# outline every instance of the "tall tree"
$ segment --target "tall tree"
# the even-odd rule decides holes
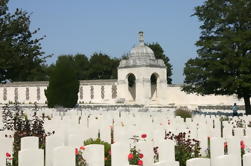
[[[172,77],[171,79],[172,73],[172,66],[169,61],[170,61],[168,57],[164,54],[164,50],[163,49],[160,45],[160,44],[156,42],[157,43],[151,43],[146,45],[151,48],[153,51],[156,59],[162,59],[164,62],[166,66],[167,70],[167,83],[170,84],[172,83]]]
[[[49,83],[49,84],[46,91],[45,89],[45,94],[47,98],[48,106],[49,107],[61,106],[63,107],[70,108],[74,107],[77,103],[78,99],[79,85],[80,84],[77,75],[75,63],[72,56],[60,56],[57,61],[55,66],[50,76]]]
[[[79,80],[87,80],[89,76],[89,70],[90,64],[88,58],[83,54],[76,54],[73,58],[76,66],[77,74]]]
[[[116,74],[113,73],[117,73],[113,71],[116,69],[117,69],[118,64],[118,60],[114,59],[114,60],[109,57],[108,55],[100,53],[95,53],[91,56],[90,61],[90,66],[89,75],[89,79],[112,79],[116,78]]]
[[[244,98],[246,114],[251,114],[250,102],[251,88],[251,0],[206,0],[202,6],[196,6],[194,15],[197,16],[202,23],[201,28],[202,32],[199,41],[195,44],[199,47],[197,53],[198,53],[198,57],[188,60],[184,68],[185,80],[185,84],[183,90],[189,93],[207,94],[224,95],[236,95],[240,98]]]
[[[43,73],[43,69],[42,65],[45,60],[44,52],[41,51],[41,47],[40,42],[43,38],[35,38],[35,34],[37,33],[39,29],[34,31],[30,31],[30,16],[27,12],[20,9],[16,9],[14,13],[10,13],[8,10],[8,4],[9,0],[1,0],[0,3],[0,82],[5,80],[18,81],[36,80],[39,77],[35,76],[39,73],[41,74]]]
[[[120,59],[116,58],[111,58],[111,73],[112,71],[111,79],[117,79],[117,73],[118,69],[117,69],[119,65],[120,61]]]

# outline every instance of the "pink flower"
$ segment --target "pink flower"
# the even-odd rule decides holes
[[[7,152],[6,155],[7,158],[11,157],[11,154]]]
[[[132,153],[131,152],[128,156],[129,161],[130,159],[134,159],[132,158],[134,157]]]
[[[109,153],[110,156],[111,154],[111,150],[110,149],[108,153]]]
[[[245,149],[245,145],[244,141],[241,141],[240,143],[241,149]]]
[[[144,156],[141,152],[139,155],[139,158],[143,158]]]
[[[142,133],[141,138],[143,138],[143,139],[147,137],[147,134],[143,134]]]
[[[76,147],[75,149],[75,155],[78,155],[79,153],[78,149]]]
[[[142,160],[138,160],[138,165],[141,165],[139,166],[143,165],[143,161]]]

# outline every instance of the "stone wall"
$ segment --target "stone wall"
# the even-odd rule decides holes
[[[194,94],[187,94],[181,90],[181,85],[169,85],[165,84],[165,87],[158,88],[158,90],[163,96],[159,96],[162,98],[157,98],[152,102],[145,103],[148,105],[166,105],[164,106],[173,105],[177,106],[188,105],[231,105],[236,102],[239,105],[244,105],[243,100],[239,100],[234,96],[219,96],[211,95],[201,96]],[[17,101],[22,104],[32,104],[36,102],[40,104],[45,104],[47,99],[46,98],[44,92],[48,85],[48,82],[13,82],[15,83],[0,84],[0,104],[13,103]],[[118,93],[125,93],[119,90],[119,87],[116,80],[84,80],[80,81],[79,98],[79,104],[115,104],[118,99],[121,98]],[[138,97],[142,96],[142,92],[139,93],[135,95],[139,96]],[[134,103],[125,103],[128,104],[137,104],[136,102]],[[142,91],[146,91],[146,89],[142,89]]]
[[[242,105],[244,104],[243,100],[239,100],[236,96],[232,95],[233,96],[226,96],[216,95],[218,96],[212,95],[207,95],[203,96],[194,94],[187,94],[183,91],[181,89],[181,85],[168,85],[166,91],[166,100],[169,105],[174,105],[172,104],[179,105],[233,105],[233,103],[237,103],[238,105]]]
[[[17,101],[22,104],[32,104],[36,102],[40,104],[45,104],[47,99],[44,92],[48,85],[48,82],[13,82],[15,83],[1,84],[0,87],[0,104],[11,103],[15,103],[13,102]],[[78,96],[79,100],[78,102],[81,103],[114,103],[114,102],[117,97],[117,84],[116,80],[88,80],[84,81],[80,81],[80,87]]]

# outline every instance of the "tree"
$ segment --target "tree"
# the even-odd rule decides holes
[[[251,114],[250,102],[251,88],[251,0],[208,0],[202,5],[196,7],[194,15],[197,16],[202,23],[201,28],[202,32],[199,41],[196,42],[196,46],[200,47],[197,49],[198,57],[188,60],[185,65],[184,72],[185,78],[183,90],[189,93],[196,93],[204,95],[208,94],[223,95],[237,95],[238,98],[244,98],[246,114]]]
[[[47,90],[45,90],[45,94],[47,98],[48,103],[48,107],[53,108],[51,107],[60,106],[70,108],[74,107],[77,103],[78,99],[79,85],[80,84],[78,79],[74,61],[72,56],[60,56],[57,61],[54,70],[53,70],[49,80],[49,84],[47,88]]]
[[[76,67],[78,80],[87,80],[89,76],[89,72],[90,64],[88,58],[83,54],[77,54],[73,57]]]
[[[119,63],[117,59],[111,59],[108,55],[100,53],[94,53],[92,57],[91,55],[90,62],[89,79],[93,80],[94,79],[113,79],[117,77],[116,73],[117,67]]]
[[[118,69],[117,69],[119,65],[120,61],[120,59],[116,58],[111,58],[111,73],[112,71],[111,79],[117,79],[117,73]]]
[[[44,37],[40,38],[35,38],[35,34],[37,33],[39,29],[34,31],[30,31],[30,15],[25,11],[18,9],[17,8],[13,14],[8,12],[8,4],[9,0],[1,0],[0,3],[0,82],[7,80],[16,81],[26,81],[36,79],[32,76],[36,76],[39,73],[43,73],[43,69],[42,65],[47,57],[44,56],[44,52],[41,51],[41,47],[40,42]]]
[[[164,54],[164,50],[162,48],[159,43],[156,42],[156,43],[147,44],[147,46],[151,48],[153,51],[156,59],[162,59],[164,62],[166,66],[167,70],[167,83],[170,84],[172,83],[172,77],[171,79],[172,73],[172,66],[169,61],[170,61],[168,57]]]

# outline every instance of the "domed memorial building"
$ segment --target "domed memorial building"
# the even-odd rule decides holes
[[[127,103],[148,104],[153,103],[158,104],[165,99],[165,91],[159,90],[167,87],[167,83],[166,72],[166,67],[162,59],[156,59],[153,51],[149,47],[144,44],[144,36],[143,32],[139,32],[139,43],[129,52],[128,59],[124,60],[121,60],[120,64],[118,68],[118,97],[125,100],[126,104]]]
[[[234,103],[243,104],[241,100],[240,102],[235,96],[217,96],[211,95],[205,96],[201,96],[193,94],[187,94],[181,90],[181,85],[173,85],[167,84],[166,71],[166,67],[163,60],[155,58],[153,50],[144,44],[144,32],[139,32],[138,40],[139,40],[138,44],[128,53],[127,59],[122,59],[118,67],[118,80],[80,80],[80,87],[78,97],[79,104],[103,104],[112,105],[117,104],[136,105],[134,104],[149,106],[168,106],[173,105],[178,106],[187,105],[185,106],[193,105],[191,106],[206,105],[230,105]],[[46,98],[44,92],[48,85],[48,82],[45,81],[41,82],[16,82],[4,84],[0,84],[0,105],[2,104],[18,102],[22,104],[31,104],[35,103],[42,104],[46,104]]]

